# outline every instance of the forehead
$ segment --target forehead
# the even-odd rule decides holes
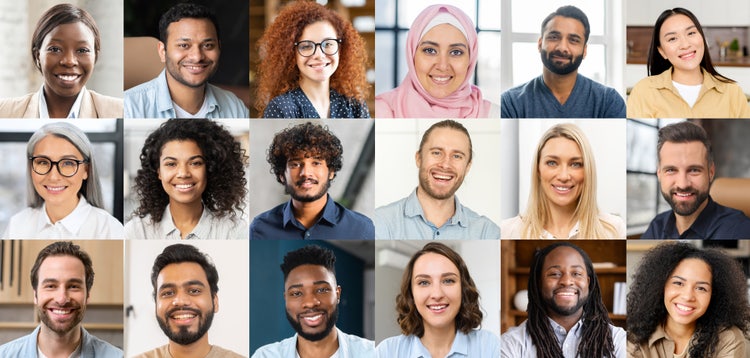
[[[660,37],[669,32],[673,32],[686,29],[695,25],[691,19],[687,16],[682,14],[676,14],[671,16],[664,21],[660,30]]]
[[[543,265],[543,269],[547,269],[554,266],[566,267],[577,266],[585,267],[585,263],[583,258],[578,251],[570,247],[564,246],[560,246],[549,252],[544,261]]]
[[[413,271],[413,276],[420,275],[439,275],[445,273],[453,273],[458,274],[458,268],[451,260],[444,256],[433,252],[429,252],[422,255],[415,261]]]
[[[66,155],[72,154],[82,156],[79,150],[70,142],[67,139],[50,134],[44,137],[35,144],[34,149],[34,154],[53,154],[51,153]]]
[[[435,26],[425,33],[421,40],[422,41],[443,42],[452,44],[457,43],[461,43],[466,44],[467,40],[463,33],[459,29],[454,26],[450,24],[445,23]]]
[[[680,261],[671,274],[680,276],[688,280],[711,282],[712,276],[711,267],[706,262],[701,259],[695,258],[687,258]]]
[[[212,21],[207,18],[183,18],[178,21],[170,23],[167,28],[167,39],[177,40],[180,39],[185,38],[202,41],[208,38],[213,39],[217,39],[216,30]]]
[[[443,147],[455,150],[460,150],[467,154],[470,149],[469,138],[465,133],[457,129],[444,127],[440,127],[438,128],[434,128],[426,139],[424,148]]]
[[[182,262],[176,263],[169,264],[162,268],[157,278],[157,288],[165,284],[174,284],[179,286],[183,283],[190,281],[199,281],[203,283],[207,286],[209,286],[206,274],[201,265],[194,262]]]
[[[330,22],[326,21],[318,21],[305,26],[300,36],[302,40],[321,40],[324,38],[333,38],[337,37],[337,33],[335,28]]]
[[[163,145],[161,149],[161,156],[170,156],[190,154],[188,155],[191,156],[195,154],[202,154],[201,150],[197,143],[193,140],[170,140]]]
[[[685,142],[687,143],[664,142],[659,153],[659,158],[662,165],[672,165],[685,164],[690,165],[701,164],[706,165],[706,160],[707,151],[702,142],[697,141]]]
[[[39,283],[46,279],[55,279],[60,281],[64,281],[76,278],[85,281],[85,269],[82,261],[75,257],[67,255],[56,255],[45,258],[39,266],[38,275]]]
[[[336,278],[328,269],[321,265],[303,264],[292,269],[289,273],[285,282],[285,289],[292,285],[304,285],[302,286],[312,285],[318,282],[326,282],[331,286],[336,287]]]
[[[80,21],[62,24],[56,26],[44,37],[44,41],[58,40],[63,41],[72,41],[79,42],[83,41],[93,43],[95,38],[93,31],[87,25]]]
[[[548,140],[544,145],[541,151],[541,155],[544,156],[550,155],[557,156],[570,156],[581,157],[581,151],[576,142],[570,139],[563,137],[556,137]]]
[[[585,30],[584,26],[582,22],[576,19],[568,17],[560,16],[559,15],[552,18],[546,25],[544,29],[545,34],[552,31],[559,32],[563,34],[577,34],[583,39],[585,35]]]

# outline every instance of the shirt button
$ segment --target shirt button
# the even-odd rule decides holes
[[[305,232],[305,237],[310,237],[310,235],[311,235],[309,231],[307,232]]]

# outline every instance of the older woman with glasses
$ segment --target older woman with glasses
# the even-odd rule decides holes
[[[362,39],[350,22],[344,20],[336,12],[314,2],[296,1],[284,7],[271,25],[267,28],[259,42],[259,51],[262,59],[258,68],[258,86],[255,107],[266,118],[370,118],[366,101],[369,86],[365,77],[367,53]]]
[[[84,132],[70,123],[60,122],[45,125],[34,133],[27,144],[28,168],[28,208],[12,216],[2,238],[87,238],[94,239],[115,238],[124,239],[123,225],[103,208],[102,190],[96,168],[92,145]]]

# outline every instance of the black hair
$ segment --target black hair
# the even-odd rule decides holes
[[[163,268],[170,264],[189,262],[196,263],[202,267],[205,273],[211,292],[213,298],[218,292],[218,282],[219,278],[217,269],[209,257],[200,251],[194,246],[185,244],[173,244],[165,248],[156,258],[152,267],[151,278],[154,299],[156,298],[157,284],[157,279],[159,274]]]
[[[331,250],[315,245],[308,245],[293,251],[288,252],[284,257],[283,262],[280,266],[285,282],[290,272],[297,267],[306,264],[322,266],[324,267],[335,276],[335,264],[336,258],[334,254]]]
[[[162,15],[159,21],[159,38],[161,42],[166,44],[168,33],[168,27],[171,23],[179,21],[184,18],[203,19],[209,19],[213,24],[216,31],[217,41],[221,38],[219,24],[216,15],[207,7],[199,4],[187,3],[181,3],[174,6]]]
[[[559,16],[570,18],[572,18],[581,22],[584,28],[584,45],[586,44],[589,38],[590,32],[590,25],[586,14],[577,7],[570,5],[560,7],[554,12],[548,15],[543,21],[541,25],[541,33],[543,36],[547,23],[551,21],[554,17]]]

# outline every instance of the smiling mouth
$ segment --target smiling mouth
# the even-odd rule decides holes
[[[433,305],[427,305],[427,308],[431,311],[436,313],[440,313],[444,311],[445,311],[448,306],[448,304],[437,304]]]
[[[437,84],[446,84],[450,82],[453,78],[453,76],[442,76],[430,75],[429,77]]]
[[[681,313],[685,313],[686,314],[691,313],[696,310],[695,309],[695,308],[687,306],[677,303],[674,304],[674,305],[677,310]]]
[[[81,75],[73,74],[60,74],[56,75],[56,77],[61,80],[67,82],[71,82],[76,80],[81,77]]]
[[[568,186],[570,187],[564,186],[557,186],[553,185],[553,188],[557,191],[565,193],[571,191],[573,188],[573,186]]]
[[[687,53],[677,56],[681,59],[691,59],[695,57],[696,51],[692,51],[692,52]]]
[[[64,186],[44,186],[44,188],[51,192],[55,193],[56,192],[60,192],[66,189],[68,187]]]
[[[181,190],[188,190],[194,187],[196,185],[193,183],[191,184],[176,184],[174,185],[176,189]]]
[[[58,315],[67,315],[71,313],[72,313],[73,309],[67,309],[55,308],[51,308],[50,311],[55,314]]]

